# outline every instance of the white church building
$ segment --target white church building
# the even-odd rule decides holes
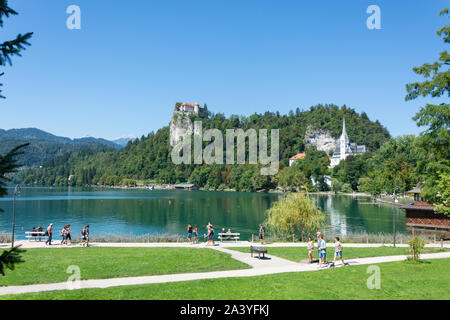
[[[366,145],[358,145],[355,143],[350,143],[346,130],[345,117],[343,120],[343,130],[337,146],[331,158],[330,168],[337,166],[341,160],[345,160],[348,156],[353,155],[351,156],[362,154],[366,152]]]

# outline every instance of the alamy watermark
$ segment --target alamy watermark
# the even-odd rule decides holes
[[[246,164],[246,142],[248,139],[248,164],[259,164],[263,166],[260,170],[260,175],[275,175],[279,169],[279,129],[272,129],[270,133],[270,156],[268,150],[268,144],[269,142],[267,129],[260,129],[258,135],[255,129],[249,129],[245,131],[242,129],[226,129],[225,154],[226,164]],[[202,164],[203,162],[207,164],[224,164],[224,140],[222,132],[217,129],[208,129],[203,132],[202,121],[195,121],[193,133],[189,132],[185,129],[181,129],[179,133],[180,138],[175,144],[171,153],[172,162],[177,165],[182,164]],[[210,142],[210,144],[203,149],[203,142]],[[194,153],[192,158],[192,139],[194,147]]]
[[[73,290],[82,288],[81,287],[81,281],[80,283],[81,277],[81,271],[79,266],[75,265],[72,265],[67,268],[66,272],[67,274],[71,274],[67,280],[66,285],[68,290]]]
[[[80,30],[81,28],[81,10],[79,6],[75,5],[71,5],[67,7],[66,12],[66,13],[70,15],[67,19],[66,21],[66,25],[69,30],[75,30],[73,29]]]
[[[372,30],[377,29],[377,30],[381,29],[381,10],[379,6],[375,5],[371,5],[367,8],[366,13],[371,15],[367,18],[366,25],[369,30]]]
[[[381,270],[379,266],[375,265],[370,265],[367,269],[366,273],[372,275],[368,277],[366,284],[368,289],[372,290],[375,289],[381,289]]]

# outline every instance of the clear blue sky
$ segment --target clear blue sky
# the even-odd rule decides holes
[[[365,111],[372,120],[378,119],[394,136],[421,131],[411,118],[427,100],[405,102],[405,84],[419,79],[412,71],[412,67],[436,61],[439,52],[447,49],[435,32],[449,21],[437,13],[449,3],[443,0],[426,1],[336,0],[303,1],[299,0],[148,0],[113,1],[109,0],[9,0],[10,6],[19,11],[19,15],[6,20],[0,40],[8,40],[18,33],[33,32],[32,46],[25,51],[22,58],[15,58],[13,67],[4,68],[3,93],[8,99],[0,101],[0,129],[36,127],[61,136],[78,137],[86,134],[110,139],[127,134],[142,135],[168,124],[175,101],[207,103],[210,111],[246,115],[269,110],[285,113],[298,107],[305,109],[320,103],[346,104],[360,112]],[[73,3],[80,6],[82,14],[82,30],[66,29],[66,8]],[[381,8],[381,30],[368,30],[366,8],[374,3]]]

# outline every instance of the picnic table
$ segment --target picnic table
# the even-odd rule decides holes
[[[224,233],[220,233],[218,234],[218,238],[222,243],[223,241],[224,240],[235,240],[236,242],[238,241],[240,237],[240,233],[230,233],[226,232]]]

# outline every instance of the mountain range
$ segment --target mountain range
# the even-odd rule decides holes
[[[27,167],[41,166],[47,161],[63,154],[75,152],[87,149],[91,151],[100,151],[117,150],[123,148],[128,142],[134,140],[134,136],[125,136],[112,141],[100,138],[96,138],[88,136],[73,139],[66,137],[57,136],[42,130],[35,128],[24,128],[22,129],[14,129],[6,130],[0,129],[0,155],[4,155],[13,148],[21,144],[30,143],[30,145],[24,149],[25,153],[19,157],[19,163]]]

